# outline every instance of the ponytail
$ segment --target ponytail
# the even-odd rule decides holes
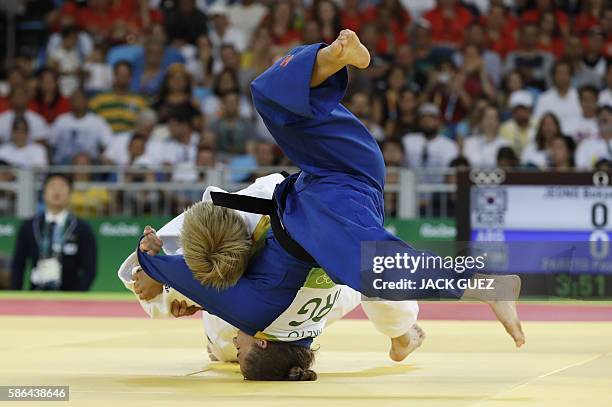
[[[317,380],[317,375],[315,371],[308,369],[305,370],[300,367],[296,366],[291,368],[287,377],[287,381],[313,381]]]

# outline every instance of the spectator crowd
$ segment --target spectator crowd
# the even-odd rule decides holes
[[[36,55],[17,54],[13,65],[6,68],[0,101],[0,163],[18,167],[44,167],[54,164],[98,165],[107,164],[142,169],[126,177],[132,181],[160,181],[163,177],[154,170],[167,165],[170,169],[167,180],[184,184],[203,180],[196,167],[221,164],[241,169],[235,173],[239,182],[265,174],[259,167],[290,164],[274,142],[251,104],[249,82],[299,43],[331,42],[343,27],[356,31],[373,58],[368,70],[351,70],[349,88],[343,102],[369,129],[380,144],[387,166],[420,169],[458,167],[525,167],[544,170],[612,168],[612,2],[605,0],[384,0],[372,1],[350,0],[215,0],[51,0],[25,2],[42,14],[49,34]],[[78,173],[79,180],[89,180],[93,175]],[[108,199],[98,190],[96,199]]]

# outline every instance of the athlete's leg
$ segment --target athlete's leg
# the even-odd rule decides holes
[[[425,333],[416,322],[418,317],[419,307],[417,301],[396,301],[366,300],[362,302],[362,307],[368,318],[374,325],[376,329],[391,340],[391,347],[389,353],[390,358],[395,361],[401,361],[420,346],[425,338]]]
[[[381,191],[384,184],[384,164],[380,150],[375,140],[366,127],[340,103],[348,82],[347,64],[364,68],[369,62],[369,55],[355,34],[349,30],[343,30],[337,40],[329,46],[322,44],[299,47],[254,80],[251,86],[255,106],[275,140],[293,163],[309,174],[326,175],[332,172],[340,172],[364,177]]]
[[[369,319],[378,331],[389,338],[391,342],[389,354],[391,359],[395,361],[401,361],[420,346],[425,336],[424,332],[416,323],[418,315],[418,305],[416,301],[362,301],[363,297],[360,293],[347,286],[341,286],[342,290],[331,312],[326,315],[326,327],[341,319],[360,304]]]
[[[476,274],[477,268],[467,268],[460,273],[451,268],[440,267],[440,263],[432,260],[427,265],[409,269],[403,268],[394,262],[379,273],[374,273],[374,262],[386,258],[440,258],[438,256],[418,250],[405,243],[385,230],[378,220],[359,203],[350,198],[350,193],[345,202],[337,202],[337,197],[318,196],[304,197],[318,200],[310,205],[303,205],[300,215],[307,219],[316,219],[316,225],[308,229],[308,237],[298,241],[308,252],[314,254],[318,263],[337,284],[347,285],[370,298],[381,298],[387,300],[397,300],[453,298],[475,299],[487,303],[519,347],[524,343],[524,337],[516,309],[516,300],[520,292],[520,279],[516,276],[487,276]],[[460,284],[467,284],[470,280],[483,278],[494,279],[493,290],[463,289]],[[288,230],[295,230],[290,222],[294,217],[285,217]],[[441,281],[444,286],[426,285],[430,282]],[[381,282],[397,284],[394,286],[383,286]],[[406,281],[410,281],[411,286],[401,286]]]

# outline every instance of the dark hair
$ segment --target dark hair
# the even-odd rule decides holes
[[[598,89],[594,86],[590,85],[583,85],[579,90],[579,94],[581,98],[583,95],[583,93],[589,92],[593,94],[597,97],[598,93],[599,93]]]
[[[505,146],[507,147],[502,147],[498,149],[497,156],[497,162],[499,163],[500,160],[506,160],[510,161],[515,164],[514,165],[518,164],[518,158],[514,150],[510,147]]]
[[[203,68],[205,69],[206,76],[210,75],[213,71],[214,59],[215,58],[211,56],[207,63]],[[196,45],[200,38],[204,37],[208,43],[211,48],[213,47],[212,43],[208,35],[204,34],[200,34],[197,38],[196,41]]]
[[[386,145],[394,145],[398,147],[402,152],[404,155],[405,153],[405,148],[403,144],[400,139],[396,138],[388,138],[386,139],[385,139],[379,143],[379,147],[382,151]]]
[[[27,131],[29,131],[29,125],[26,119],[23,115],[16,115],[13,120],[11,130],[15,130],[17,126],[21,124],[25,126]]]
[[[594,168],[595,170],[604,171],[610,171],[612,168],[612,161],[604,158],[603,158],[599,160],[594,164]]]
[[[402,67],[398,65],[392,65],[387,71],[384,80],[385,85],[385,89],[389,89],[389,81],[394,72],[398,70],[402,72],[404,80],[404,85],[402,85],[402,89],[406,87],[407,80],[406,79],[406,70]]]
[[[332,23],[334,27],[334,32],[339,33],[342,29],[342,24],[341,13],[339,8],[336,2],[332,0],[315,0],[312,5],[311,11],[314,21],[318,22],[320,27],[322,26],[322,22],[319,15],[319,5],[324,2],[328,3],[333,7],[335,15]]]
[[[131,138],[130,139],[129,145],[131,146],[132,144],[133,143],[137,141],[141,141],[144,143],[146,143],[146,138],[139,134],[133,134]]]
[[[563,141],[568,152],[568,158],[570,167],[574,167],[575,166],[574,155],[576,148],[576,143],[572,137],[561,135],[556,138],[558,138]]]
[[[309,348],[285,342],[278,342],[268,341],[265,349],[256,345],[250,350],[245,362],[241,369],[246,380],[279,381],[313,381],[317,379],[317,373],[309,369],[313,362],[315,356],[314,351]]]
[[[168,118],[169,121],[175,121],[179,123],[184,123],[192,125],[193,115],[190,109],[183,105],[178,105],[180,106],[175,106],[171,108]]]
[[[543,150],[545,147],[545,141],[544,136],[542,132],[544,120],[549,117],[553,120],[557,128],[558,132],[558,136],[562,135],[562,132],[560,122],[558,118],[554,113],[548,112],[541,117],[537,132],[535,138],[538,150]]]
[[[80,95],[84,97],[86,100],[87,101],[89,100],[89,96],[87,92],[83,87],[80,86],[76,88],[70,96],[70,100],[76,96],[76,95]]]
[[[156,103],[160,105],[166,103],[170,92],[169,85],[170,77],[178,72],[173,72],[169,68],[164,75],[160,89],[158,93]],[[182,69],[179,74],[183,75],[185,79],[186,85],[186,89],[182,90],[188,95],[191,96],[192,91],[193,87],[193,79],[190,73],[186,69]]]
[[[470,168],[470,164],[466,157],[460,155],[455,158],[449,163],[449,167],[452,168],[465,167]]]
[[[571,62],[565,59],[560,59],[556,60],[551,68],[550,74],[553,79],[559,67],[563,66],[563,65],[567,66],[570,72],[570,76],[573,75],[574,70],[572,65]]]
[[[51,105],[55,105],[61,96],[60,93],[58,81],[59,76],[56,70],[52,68],[48,67],[43,67],[37,71],[36,76],[38,80],[38,83],[36,87],[35,100],[39,103],[43,103],[43,95],[41,83],[42,77],[47,74],[51,75],[53,77],[55,84],[55,90],[53,100]]]
[[[9,77],[15,73],[19,74],[25,81],[28,77],[28,76],[24,69],[17,65],[13,65],[15,66],[12,66],[6,70],[6,74],[5,76],[7,80]]]
[[[552,32],[553,37],[559,37],[561,34],[559,22],[554,12],[549,10],[544,12],[540,14],[539,23],[539,27],[541,27],[541,24],[545,16],[548,15],[552,16],[554,22],[553,33]]]
[[[122,66],[126,67],[129,71],[131,75],[133,71],[133,64],[127,60],[120,60],[114,64],[113,70],[115,74],[117,73],[118,69]]]
[[[233,44],[229,43],[224,43],[219,47],[220,52],[224,50],[225,49],[230,49],[236,52],[238,52],[236,48]]]
[[[53,173],[48,173],[43,182],[43,190],[47,187],[48,183],[54,178],[60,178],[64,180],[68,185],[69,189],[72,190],[73,188],[73,181],[71,176],[67,174],[63,173],[55,173],[51,172]]]
[[[220,85],[222,76],[230,74],[234,83],[234,88],[229,91],[240,93],[238,76],[236,72],[230,68],[225,68],[217,74],[214,78],[213,85],[213,94],[219,97],[224,93],[229,92],[227,91],[221,92]]]
[[[517,75],[520,79],[524,87],[526,81],[524,76],[520,71],[516,70],[512,70],[505,75],[502,80],[502,84],[501,87],[503,91],[507,94],[511,93],[509,88],[508,85],[509,80],[513,75]]]
[[[78,27],[77,27],[73,25],[70,25],[63,28],[62,27],[61,33],[61,37],[64,38],[65,38],[71,35],[78,35],[79,31]]]

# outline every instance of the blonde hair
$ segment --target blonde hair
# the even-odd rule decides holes
[[[195,279],[205,286],[211,286],[218,289],[225,289],[236,284],[246,268],[252,248],[252,243],[245,222],[234,210],[214,205],[210,202],[199,202],[187,209],[184,216],[184,221],[180,237],[180,243],[182,247],[185,260]]]

